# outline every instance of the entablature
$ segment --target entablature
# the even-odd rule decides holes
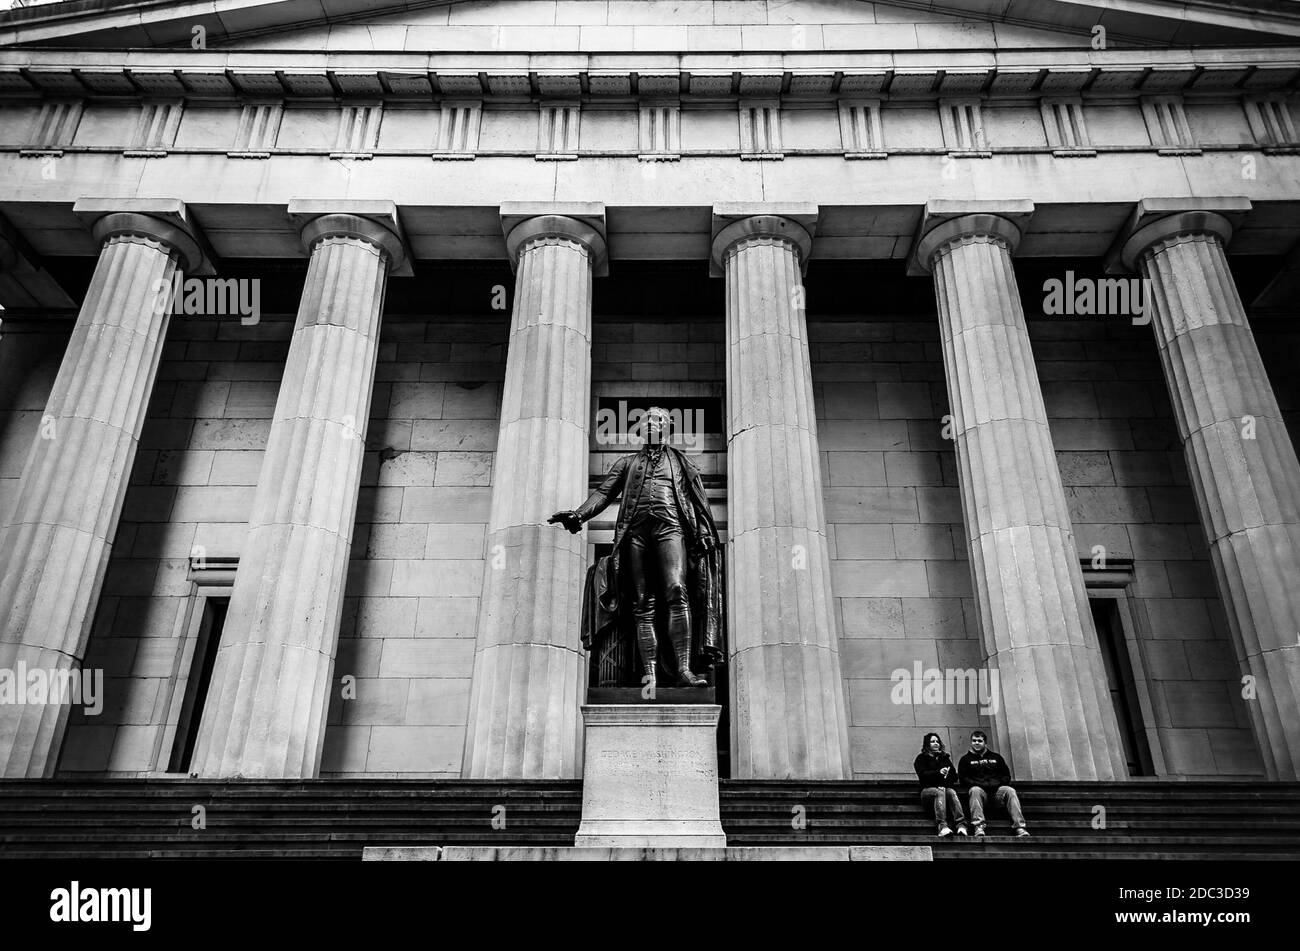
[[[569,96],[587,98],[773,96],[807,98],[867,95],[900,98],[928,98],[953,95],[1008,96],[1075,94],[1089,96],[1289,91],[1300,78],[1300,47],[1258,49],[1091,50],[1087,49],[858,52],[716,53],[373,53],[174,50],[85,51],[0,49],[0,96],[180,97],[190,99],[237,99],[252,96],[312,99],[362,97],[414,100],[469,96],[508,99]]]

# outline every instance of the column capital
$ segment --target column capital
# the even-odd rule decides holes
[[[739,241],[749,237],[768,237],[789,240],[798,252],[801,273],[806,271],[810,256],[819,213],[818,205],[809,203],[765,202],[743,203],[718,203],[712,210],[712,239],[710,257],[710,276],[720,277],[725,275],[724,261],[727,251]]]
[[[1155,243],[1178,234],[1208,234],[1217,236],[1226,246],[1233,232],[1252,208],[1250,200],[1243,197],[1212,197],[1208,198],[1148,198],[1138,202],[1106,256],[1106,269],[1108,273],[1130,272],[1136,270],[1141,255]]]
[[[162,243],[177,253],[183,270],[195,275],[211,275],[215,273],[212,253],[183,201],[176,199],[110,199],[82,198],[75,202],[73,211],[91,231],[97,243],[101,245],[112,237],[123,234],[140,234]]]
[[[925,205],[907,263],[908,276],[922,276],[931,272],[934,255],[949,241],[966,235],[987,234],[1003,239],[1013,254],[1036,208],[1030,200],[957,200],[935,199]]]
[[[380,200],[312,199],[295,199],[288,203],[288,216],[300,232],[303,243],[309,253],[317,241],[327,236],[346,236],[366,241],[382,249],[388,256],[390,273],[394,276],[412,276],[410,257],[395,203]]]
[[[608,276],[608,252],[606,238],[605,206],[599,202],[505,202],[500,207],[499,212],[508,255],[512,269],[517,267],[520,253],[530,240],[547,237],[563,237],[583,245],[590,254],[593,276]]]

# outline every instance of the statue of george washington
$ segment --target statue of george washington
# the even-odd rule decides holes
[[[644,684],[655,685],[659,642],[654,617],[661,598],[666,608],[668,638],[674,662],[664,669],[677,672],[679,686],[706,687],[708,682],[692,670],[693,654],[700,665],[711,667],[723,657],[722,597],[719,540],[698,469],[683,452],[667,444],[672,415],[661,407],[651,407],[644,416],[645,445],[637,452],[618,458],[603,481],[577,510],[557,512],[547,522],[563,524],[572,534],[607,507],[621,491],[622,496],[611,553],[589,568],[583,602],[582,640],[586,650],[606,636],[616,636],[630,605]]]

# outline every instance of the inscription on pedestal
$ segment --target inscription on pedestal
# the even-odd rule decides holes
[[[720,823],[715,732],[721,707],[714,705],[656,705],[588,705],[581,707],[586,727],[582,820],[575,842],[576,846],[651,848],[720,847],[726,844]]]

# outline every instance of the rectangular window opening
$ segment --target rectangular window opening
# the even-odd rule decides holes
[[[1115,598],[1091,597],[1089,601],[1107,678],[1112,703],[1116,716],[1130,776],[1149,776],[1155,773],[1137,692],[1137,687],[1129,657],[1122,616]]]
[[[169,771],[179,773],[189,772],[215,663],[216,656],[229,606],[229,597],[209,596],[203,599],[202,616],[197,633],[191,667],[177,729]]]

